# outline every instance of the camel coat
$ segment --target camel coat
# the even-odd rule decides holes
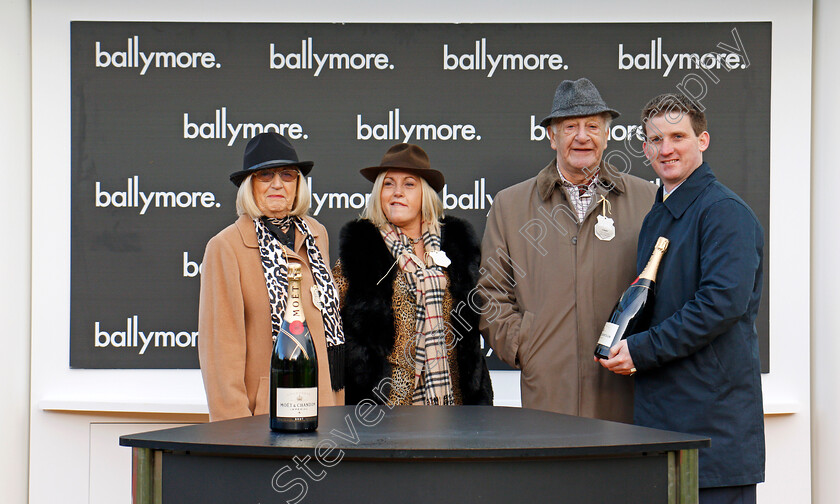
[[[482,266],[478,287],[485,301],[479,327],[500,359],[520,370],[522,407],[631,423],[633,416],[633,379],[610,372],[594,361],[593,354],[598,338],[618,299],[636,276],[636,252],[639,228],[653,201],[657,186],[634,176],[616,176],[614,169],[602,166],[594,200],[599,201],[602,195],[609,201],[615,232],[613,240],[603,242],[593,233],[597,218],[603,211],[603,204],[590,206],[583,221],[579,223],[560,181],[555,159],[535,177],[503,190],[497,194],[488,217],[482,247]]]
[[[242,215],[236,222],[223,230],[208,242],[203,259],[199,309],[199,357],[211,421],[265,414],[269,411],[269,377],[272,342],[269,298],[253,220]],[[320,312],[314,305],[310,296],[304,295],[304,314],[313,339],[318,359],[319,406],[344,405],[344,391],[332,391],[323,322]],[[287,250],[290,259],[303,263],[302,291],[307,294],[314,284],[302,236],[297,232],[294,251]],[[323,256],[326,266],[330,265],[328,239],[325,227],[307,215],[305,219]]]

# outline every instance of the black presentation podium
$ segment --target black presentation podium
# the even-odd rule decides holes
[[[710,445],[708,438],[528,409],[484,406],[440,407],[389,407],[364,404],[359,406],[321,407],[318,431],[304,434],[280,434],[269,431],[267,415],[122,436],[119,445],[133,447],[133,503],[265,504],[290,502],[313,503],[528,503],[601,503],[644,504],[697,503],[697,448]]]

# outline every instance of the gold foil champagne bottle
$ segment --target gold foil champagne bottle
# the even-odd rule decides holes
[[[634,333],[640,321],[644,319],[653,303],[655,281],[659,265],[669,243],[667,238],[659,237],[647,265],[639,276],[624,292],[617,303],[609,320],[605,325],[597,343],[594,355],[599,358],[605,359],[609,358],[610,348],[627,336]]]
[[[271,359],[270,382],[270,426],[272,430],[295,432],[316,430],[318,423],[318,365],[313,341],[304,316],[301,294],[301,267],[299,263],[289,262],[288,267],[288,297],[279,336],[276,338]]]

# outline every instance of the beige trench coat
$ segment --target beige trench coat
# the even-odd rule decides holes
[[[223,230],[208,242],[203,260],[199,308],[199,356],[211,421],[265,414],[269,411],[269,378],[272,341],[269,299],[253,220],[243,215],[233,224]],[[314,305],[310,296],[304,295],[304,314],[312,335],[318,359],[318,393],[320,406],[344,405],[344,391],[334,392],[331,386],[323,321],[320,312]],[[303,264],[302,290],[306,295],[314,284],[302,236],[297,232],[294,251],[288,251],[291,260],[297,260]],[[328,267],[329,251],[326,229],[310,216],[305,218]]]
[[[604,204],[592,205],[580,224],[561,184],[554,160],[536,176],[499,192],[489,213],[482,245],[482,265],[479,288],[486,302],[480,325],[481,331],[497,355],[508,364],[521,369],[521,394],[523,407],[632,423],[633,411],[632,379],[609,372],[593,360],[593,353],[601,331],[619,297],[636,276],[636,251],[638,235],[643,218],[652,206],[657,186],[637,177],[611,175],[611,169],[600,168],[600,179],[606,187],[598,185],[594,202],[604,195],[609,202],[616,235],[610,242],[595,237],[594,228]]]

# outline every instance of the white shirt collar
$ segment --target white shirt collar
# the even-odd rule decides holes
[[[677,188],[681,186],[685,181],[682,181],[682,182],[669,191],[663,186],[663,199],[667,196],[674,192]]]

